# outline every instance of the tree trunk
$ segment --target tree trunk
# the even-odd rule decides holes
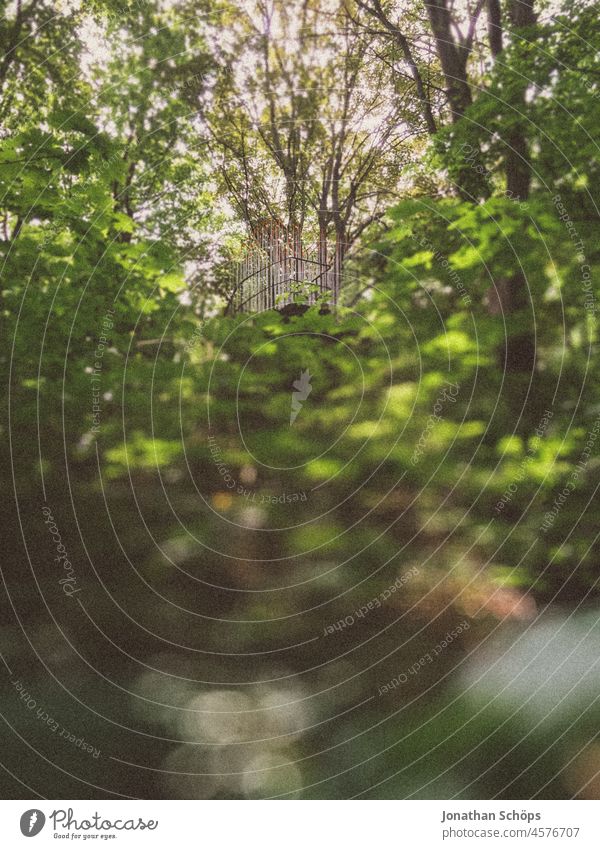
[[[505,172],[507,193],[510,200],[524,202],[529,198],[531,181],[531,165],[529,155],[529,148],[524,128],[517,125],[506,137]],[[513,335],[508,334],[499,352],[499,363],[508,372],[530,372],[534,369],[536,356],[534,331],[530,330],[524,333]],[[510,279],[498,281],[498,297],[500,309],[506,317],[528,307],[527,280],[522,270],[518,270]],[[537,22],[534,10],[534,0],[509,0],[508,13],[512,28],[513,38],[521,38],[520,34],[514,31],[524,27],[532,27]],[[514,108],[525,111],[525,93],[528,82],[524,81]]]
[[[506,180],[509,197],[523,201],[527,200],[529,195],[531,176],[531,168],[528,147],[524,129],[518,126],[508,134],[506,139],[507,151],[505,161]],[[537,21],[533,6],[535,0],[509,0],[508,10],[509,18],[514,31],[524,27],[533,27]],[[516,108],[525,108],[525,92],[527,85],[526,81],[523,81]],[[515,32],[516,38],[520,38],[519,32]]]
[[[436,48],[446,83],[448,100],[451,111],[452,122],[457,123],[463,116],[466,110],[472,103],[472,97],[466,74],[466,56],[456,43],[452,29],[452,19],[445,0],[428,0],[425,5],[436,44]]]
[[[414,82],[423,118],[429,134],[434,135],[437,131],[437,126],[433,113],[430,100],[427,94],[421,73],[407,38],[397,25],[395,25],[385,13],[379,0],[373,0],[372,6],[364,2],[359,2],[359,6],[376,19],[390,34],[400,49],[404,58],[410,69],[411,75]]]
[[[336,229],[335,240],[335,249],[333,265],[333,297],[334,303],[338,302],[339,295],[342,285],[342,273],[343,265],[347,250],[347,239],[345,227],[340,227]]]
[[[456,125],[462,120],[468,107],[472,104],[472,95],[467,76],[467,62],[471,47],[471,41],[458,41],[454,35],[452,16],[445,0],[426,0],[425,5],[436,45],[436,51],[440,62],[446,85],[446,94],[450,108],[452,124]],[[458,195],[464,200],[473,201],[489,196],[489,190],[485,176],[485,169],[481,166],[480,151],[476,150],[468,161],[465,153],[461,150],[458,155],[462,158],[452,173]]]
[[[487,0],[488,39],[491,53],[495,59],[503,48],[503,30],[500,4],[499,0]]]

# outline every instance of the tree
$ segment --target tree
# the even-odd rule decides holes
[[[66,8],[59,8],[50,0],[17,0],[13,3],[0,2],[0,119],[5,132],[13,128],[27,115],[34,121],[44,112],[53,96],[59,94],[62,102],[74,104],[82,89],[78,66],[81,53],[81,43],[76,34],[76,28],[81,19],[81,5],[76,3]],[[23,97],[23,90],[27,90],[27,98]]]
[[[437,120],[434,113],[435,106],[433,101],[430,80],[426,80],[422,66],[427,63],[428,57],[418,53],[411,39],[403,30],[398,22],[393,22],[379,0],[356,0],[356,6],[378,22],[384,29],[384,33],[389,35],[393,43],[397,46],[413,80],[424,123],[428,133],[433,136],[437,131]],[[380,30],[375,30],[366,23],[365,28],[368,35],[373,36],[383,35]],[[355,22],[360,23],[348,3],[346,8]]]
[[[531,174],[526,133],[527,129],[518,114],[507,135],[506,142],[507,151],[505,159],[506,181],[507,189],[511,197],[526,201],[529,195]],[[536,38],[536,16],[534,10],[534,0],[510,0],[508,11],[511,28],[511,40],[525,47],[529,51],[532,40]],[[515,107],[521,113],[526,112],[525,94],[529,83],[527,79],[516,79],[518,90],[516,97]]]
[[[473,84],[469,69],[479,21],[484,1],[478,0],[473,7],[469,4],[466,10],[456,9],[445,0],[432,0],[423,4],[426,20],[420,13],[420,5],[416,4],[407,9],[405,5],[392,2],[384,4],[379,0],[356,0],[355,6],[364,11],[368,19],[382,26],[382,30],[373,30],[367,23],[367,30],[371,35],[389,41],[400,49],[414,87],[414,95],[419,104],[423,120],[428,133],[433,137],[445,125],[461,130],[466,112],[473,102]],[[480,168],[475,167],[480,163],[479,152],[472,155],[468,161],[454,154],[449,171],[457,192],[464,200],[477,199],[489,195],[489,188]],[[435,48],[436,68],[432,64],[432,42]],[[444,141],[439,139],[437,146],[443,149]],[[432,97],[432,89],[437,95]]]
[[[252,233],[265,214],[318,241],[322,259],[333,262],[336,281],[348,252],[369,227],[381,219],[386,207],[397,193],[399,175],[413,156],[419,131],[407,114],[411,105],[405,84],[399,84],[389,66],[373,60],[364,39],[364,29],[347,15],[342,4],[334,2],[326,15],[320,2],[297,2],[285,4],[276,0],[259,0],[234,22],[235,39],[216,52],[217,77],[203,110],[209,140],[217,161],[220,179]]]

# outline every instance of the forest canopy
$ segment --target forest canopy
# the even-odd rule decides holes
[[[337,798],[598,796],[597,706],[568,661],[580,640],[582,663],[597,659],[598,539],[595,505],[600,467],[597,303],[600,296],[600,23],[600,2],[586,0],[13,0],[0,4],[0,356],[5,387],[1,476],[12,499],[6,523],[17,551],[4,559],[2,654],[22,685],[4,681],[6,716],[34,747],[24,759],[21,738],[7,730],[5,792],[22,799],[21,781],[41,793],[53,782],[65,798],[135,796],[186,798]],[[69,731],[64,746],[21,705],[18,693],[29,692]],[[86,730],[92,754],[70,744]]]

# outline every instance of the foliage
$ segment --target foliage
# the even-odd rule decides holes
[[[243,228],[224,186],[239,179],[244,160],[206,146],[207,120],[257,133],[246,101],[228,104],[240,29],[257,22],[233,20],[238,4],[165,3],[72,5],[50,18],[49,4],[28,5],[22,44],[6,66],[0,157],[3,367],[7,391],[3,472],[17,505],[9,527],[16,547],[2,570],[8,593],[2,653],[64,725],[87,727],[106,755],[90,764],[76,751],[49,755],[55,740],[26,715],[7,685],[6,714],[51,761],[27,760],[13,738],[6,746],[7,767],[40,792],[56,778],[51,756],[62,766],[59,796],[105,795],[370,797],[523,797],[574,793],[582,782],[567,764],[592,736],[599,712],[576,686],[567,711],[552,717],[553,746],[516,685],[498,702],[473,683],[477,646],[492,643],[495,631],[518,635],[510,655],[517,664],[547,625],[532,622],[547,608],[566,636],[557,652],[565,658],[587,620],[569,614],[597,606],[597,431],[600,413],[596,315],[600,292],[597,129],[600,120],[597,76],[589,58],[597,53],[596,3],[541,21],[529,46],[515,37],[478,78],[471,62],[466,67],[479,92],[457,121],[441,92],[433,97],[439,133],[427,146],[410,76],[399,81],[389,113],[408,126],[407,146],[380,151],[365,186],[394,198],[377,234],[357,233],[351,285],[337,306],[301,303],[310,291],[292,292],[301,309],[222,316],[232,254]],[[295,166],[318,184],[319,153],[339,143],[339,101],[327,101],[328,88],[347,56],[368,94],[359,104],[382,103],[376,80],[388,80],[390,40],[368,60],[359,52],[365,24],[358,3],[350,53],[318,66],[318,50],[285,56],[277,70],[279,115],[295,109]],[[76,569],[81,606],[58,589],[48,536],[38,513],[50,506]],[[526,134],[532,181],[527,197],[511,198],[506,191],[507,137]],[[510,371],[501,357],[505,338],[535,335],[535,369]],[[482,168],[486,188],[469,200],[449,188],[468,168]],[[469,625],[441,656],[406,674],[463,620]],[[497,291],[521,276],[527,298],[506,312]],[[420,43],[417,59],[431,85],[443,79],[441,64]],[[359,126],[345,152],[360,171],[367,133]],[[267,89],[263,65],[245,84],[255,107]],[[212,27],[220,22],[234,35],[217,62]],[[412,41],[426,16],[412,4],[405,20]],[[378,688],[404,670],[408,685],[381,697]],[[270,177],[252,172],[252,190],[268,194]],[[7,13],[0,36],[9,43],[18,21]],[[303,395],[297,417],[289,422],[294,390]],[[272,150],[274,122],[259,141]],[[7,793],[22,796],[22,787],[6,778]],[[566,671],[557,691],[571,693]],[[143,777],[126,762],[149,766]]]

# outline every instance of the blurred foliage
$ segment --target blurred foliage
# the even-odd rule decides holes
[[[44,97],[34,76],[35,106],[13,112],[0,148],[2,207],[2,362],[7,388],[2,464],[6,488],[17,498],[5,518],[12,546],[4,564],[2,655],[45,710],[101,747],[98,761],[56,741],[23,707],[9,682],[2,697],[7,719],[27,739],[9,738],[4,765],[30,788],[69,798],[115,794],[186,797],[254,796],[491,798],[562,797],[594,774],[600,755],[588,740],[599,712],[586,689],[555,722],[552,743],[522,693],[482,704],[471,655],[504,624],[533,643],[582,607],[592,610],[569,624],[556,655],[568,667],[579,629],[591,625],[587,658],[594,654],[599,549],[594,504],[599,466],[597,442],[547,530],[543,521],[573,476],[599,416],[596,309],[600,294],[597,129],[600,92],[584,38],[597,46],[596,3],[546,25],[543,51],[517,49],[495,68],[464,123],[442,135],[431,160],[451,172],[457,148],[480,143],[493,188],[490,198],[476,204],[437,194],[408,199],[388,211],[386,232],[354,262],[360,298],[337,307],[225,317],[214,306],[220,278],[203,279],[207,237],[222,228],[207,157],[176,141],[192,142],[185,64],[151,62],[192,48],[194,73],[204,74],[206,58],[195,35],[149,4],[114,23],[114,4],[94,3],[94,15],[134,38],[148,26],[152,36],[76,84],[52,84]],[[502,193],[502,131],[515,107],[506,93],[512,74],[522,74],[535,86],[526,117],[534,177],[528,202],[519,204]],[[53,550],[39,511],[50,505],[82,587],[81,607],[58,588]],[[504,336],[535,333],[536,367],[532,373],[506,371],[497,356]],[[493,310],[494,284],[520,271],[528,282],[528,303],[508,317]],[[470,627],[416,675],[406,673],[464,619]],[[308,369],[312,389],[292,427],[289,423],[292,385]],[[49,78],[77,77],[78,49],[63,50]],[[415,568],[397,592],[359,618],[354,614]],[[540,664],[523,648],[534,681],[553,674],[551,657]],[[77,36],[78,19],[57,15],[58,41]],[[31,59],[24,53],[10,71],[21,88]],[[377,688],[404,671],[407,684],[382,697]],[[6,776],[4,794],[23,798],[23,785]],[[549,604],[551,625],[530,623]],[[189,243],[195,263],[191,271],[180,251]],[[328,636],[326,628],[349,617],[354,621]]]

